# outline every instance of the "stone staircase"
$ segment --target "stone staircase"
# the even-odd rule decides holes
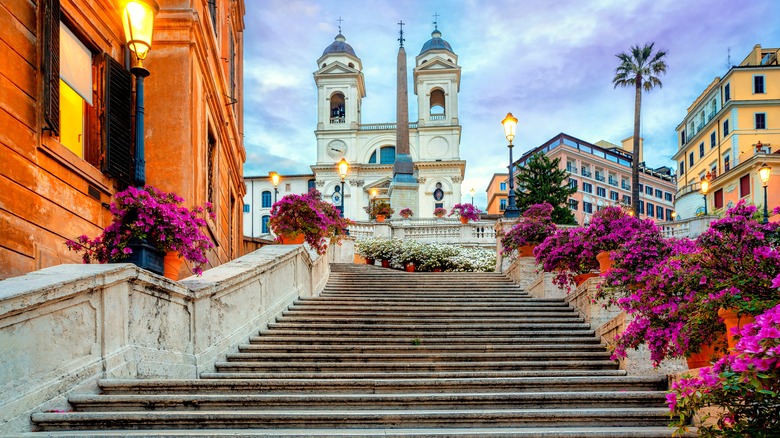
[[[35,427],[51,436],[397,436],[671,437],[665,403],[666,377],[629,376],[618,368],[592,330],[562,299],[534,299],[502,275],[482,273],[407,273],[363,265],[333,265],[329,284],[319,297],[297,300],[282,316],[216,365],[216,371],[192,380],[101,380],[102,394],[71,396],[74,412],[33,414]]]

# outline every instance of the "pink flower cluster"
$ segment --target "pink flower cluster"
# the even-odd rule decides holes
[[[83,252],[82,258],[84,263],[118,261],[133,253],[128,243],[143,240],[158,249],[167,252],[176,251],[187,260],[195,264],[193,271],[199,275],[203,272],[201,267],[208,262],[206,252],[214,247],[212,240],[201,231],[207,224],[203,216],[208,213],[213,219],[212,205],[208,203],[201,207],[197,206],[189,209],[180,205],[184,200],[176,194],[163,192],[151,186],[147,186],[143,189],[131,187],[115,195],[115,201],[109,207],[114,220],[106,227],[101,235],[93,239],[83,235],[74,240],[65,241],[67,246],[72,251]]]
[[[468,203],[460,203],[454,205],[448,215],[451,216],[457,213],[460,217],[464,217],[472,221],[480,221],[480,210],[472,204]]]
[[[413,216],[414,215],[412,210],[409,208],[403,208],[399,213],[400,216],[404,218],[409,218]]]
[[[303,233],[306,242],[319,254],[323,254],[327,250],[328,242],[335,243],[341,240],[346,234],[347,227],[353,222],[340,216],[339,211],[331,204],[322,200],[319,192],[313,189],[307,194],[303,195],[291,194],[284,197],[273,205],[269,225],[272,231],[278,236],[277,240],[281,241],[281,236],[295,237]]]
[[[551,218],[553,206],[547,202],[542,204],[534,204],[521,214],[521,218],[515,226],[501,239],[502,245],[502,255],[507,256],[511,254],[521,246],[530,245],[537,245],[541,243],[555,231],[556,227]]]
[[[698,377],[686,378],[674,383],[667,399],[674,425],[684,428],[687,421],[694,413],[704,407],[717,406],[726,411],[715,423],[701,426],[699,430],[700,436],[767,436],[770,431],[780,431],[780,417],[778,413],[780,390],[780,304],[755,317],[755,322],[744,326],[741,330],[735,328],[735,333],[739,338],[733,352],[717,361],[711,368],[701,368]]]

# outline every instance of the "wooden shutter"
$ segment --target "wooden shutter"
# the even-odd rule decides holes
[[[133,111],[133,99],[132,76],[123,65],[108,55],[104,54],[105,69],[103,102],[105,106],[103,116],[103,130],[105,149],[105,157],[103,171],[112,177],[116,178],[125,185],[130,185],[132,181],[133,165]]]
[[[723,191],[724,190],[720,189],[714,193],[714,205],[716,209],[724,208],[723,207]]]
[[[43,117],[48,129],[54,134],[58,136],[60,127],[59,106],[59,72],[60,62],[59,58],[60,6],[59,0],[43,0],[41,4],[43,9],[43,21],[42,25],[43,43],[42,63],[43,89]]]
[[[750,194],[750,175],[744,175],[744,176],[740,178],[740,197],[744,197]]]

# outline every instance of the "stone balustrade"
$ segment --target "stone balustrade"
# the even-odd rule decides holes
[[[716,216],[709,215],[707,216],[700,216],[668,222],[659,223],[658,225],[661,230],[662,235],[666,238],[696,238],[707,230],[711,222],[719,218]]]
[[[355,238],[370,237],[383,237],[388,238],[411,239],[426,243],[445,243],[463,246],[477,246],[492,250],[496,244],[496,232],[494,222],[488,221],[469,222],[463,225],[459,220],[440,218],[425,218],[423,219],[396,219],[380,223],[374,222],[357,222],[349,227],[350,236]]]
[[[50,409],[67,409],[66,397],[70,393],[98,392],[97,380],[101,378],[196,378],[203,372],[213,371],[215,362],[277,316],[297,298],[317,295],[324,287],[329,275],[329,262],[352,261],[352,241],[348,240],[339,245],[332,245],[327,256],[319,256],[300,245],[269,245],[247,255],[207,271],[201,276],[175,282],[128,264],[88,265],[59,265],[0,282],[0,429],[8,433],[30,430],[30,413]]]

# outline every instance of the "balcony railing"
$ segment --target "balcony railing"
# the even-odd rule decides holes
[[[590,177],[592,176],[591,172],[590,172],[586,170],[582,170],[581,175],[585,177]]]
[[[631,190],[631,189],[630,185],[626,184],[621,184],[622,189],[627,190]]]
[[[609,184],[613,186],[618,186],[618,182],[617,180],[610,177],[608,183]]]
[[[333,124],[344,124],[345,122],[345,117],[331,117],[330,119],[330,123]]]
[[[431,121],[444,120],[445,120],[446,116],[445,114],[430,114],[429,118]]]
[[[573,167],[567,166],[567,171],[572,174],[576,174],[578,173],[576,167]]]
[[[601,174],[596,173],[595,179],[598,181],[604,182],[605,180],[604,176],[600,175]]]
[[[396,123],[380,123],[376,124],[362,124],[359,126],[359,130],[364,131],[393,130],[397,129],[396,128]],[[418,122],[409,122],[409,129],[416,129],[418,126]]]

